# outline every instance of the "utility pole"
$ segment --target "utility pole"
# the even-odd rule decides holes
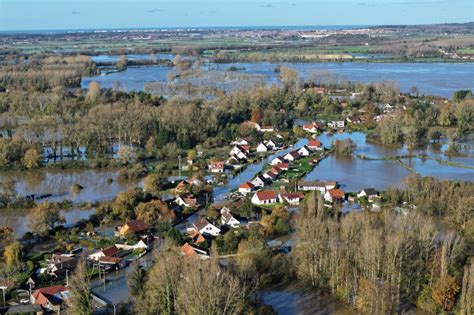
[[[66,287],[68,287],[68,275],[69,271],[70,270],[66,269]]]
[[[7,306],[6,305],[5,296],[5,291],[7,288],[7,286],[0,286],[1,291],[2,289],[3,301],[3,307]]]
[[[182,159],[181,154],[178,155],[179,169],[179,177],[181,177],[181,157]]]

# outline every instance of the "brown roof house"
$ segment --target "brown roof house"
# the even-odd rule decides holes
[[[141,220],[134,220],[128,222],[122,226],[118,228],[119,235],[123,237],[132,233],[135,235],[142,235],[146,234],[150,231],[150,227],[148,224]]]

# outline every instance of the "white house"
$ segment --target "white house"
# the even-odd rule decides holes
[[[324,183],[326,190],[328,190],[335,189],[338,185],[337,181],[325,181]]]
[[[278,196],[276,192],[272,190],[264,190],[256,193],[254,195],[251,200],[252,203],[256,205],[260,205],[273,204],[278,202]]]
[[[288,202],[288,204],[296,206],[300,204],[300,201],[304,199],[304,194],[300,192],[295,192],[293,193],[281,194],[281,198],[287,202]]]
[[[323,195],[326,191],[326,186],[324,182],[316,181],[299,181],[298,184],[298,190],[303,191],[312,191],[316,190],[322,193]]]
[[[283,158],[287,161],[292,162],[300,158],[300,155],[297,150],[295,150],[286,154]]]
[[[237,157],[239,153],[243,153],[246,156],[250,151],[250,150],[249,146],[234,145],[234,146],[231,150],[229,154],[231,156],[237,155]]]
[[[358,198],[367,197],[368,200],[371,201],[372,201],[378,197],[378,192],[373,188],[366,188],[362,190],[361,191],[357,196]]]
[[[274,127],[272,126],[261,126],[259,130],[259,131],[264,132],[274,132]]]
[[[270,163],[270,165],[274,166],[282,163],[286,163],[285,162],[284,158],[279,156],[279,157],[274,158]]]
[[[268,148],[267,147],[264,143],[260,142],[257,147],[256,150],[257,152],[261,153],[268,152]]]
[[[279,147],[278,146],[274,141],[270,139],[271,140],[266,141],[265,143],[266,147],[270,150],[275,150]]]
[[[266,185],[267,181],[262,175],[258,175],[255,179],[251,181],[251,184],[253,184],[255,188],[256,187],[264,187]]]
[[[225,161],[214,161],[216,162],[212,162],[209,166],[209,171],[213,173],[223,173],[225,169]]]
[[[239,139],[237,140],[236,140],[232,142],[231,141],[231,145],[236,145],[245,146],[249,145],[249,142],[247,140],[243,139]]]
[[[321,142],[318,140],[310,140],[307,145],[307,146],[310,150],[315,151],[323,150],[323,146]]]
[[[317,133],[318,129],[315,125],[316,124],[310,123],[306,124],[303,125],[303,130],[310,133]]]
[[[221,233],[221,230],[206,219],[200,219],[193,223],[193,227],[195,231],[200,233],[204,235],[217,236]]]
[[[229,226],[233,228],[238,228],[240,225],[240,221],[233,216],[228,208],[225,207],[221,209],[221,224],[224,225]]]
[[[333,202],[337,200],[344,200],[345,196],[345,193],[340,189],[331,189],[326,192],[324,196],[324,199],[329,202]]]
[[[277,174],[274,173],[270,171],[267,172],[262,175],[262,176],[267,179],[273,181],[277,179]]]
[[[120,251],[120,249],[115,246],[111,246],[111,247],[106,248],[89,255],[88,258],[95,261],[99,261],[102,257],[117,257],[117,256]]]
[[[252,192],[252,191],[255,187],[252,183],[248,182],[246,182],[240,185],[238,190],[241,194],[245,195]]]
[[[341,120],[342,121],[332,121],[328,123],[328,125],[329,127],[334,129],[339,128],[344,128],[345,126],[345,121]]]
[[[311,153],[311,151],[306,145],[302,147],[297,151],[300,156],[309,156]]]

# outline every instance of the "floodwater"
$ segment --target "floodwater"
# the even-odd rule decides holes
[[[474,63],[381,63],[347,62],[294,63],[280,63],[258,62],[256,63],[225,63],[219,64],[209,63],[203,70],[210,69],[224,72],[231,67],[243,69],[236,72],[251,75],[260,75],[264,77],[267,84],[279,84],[275,70],[278,65],[289,67],[298,71],[302,79],[307,79],[315,75],[321,77],[321,73],[325,74],[330,73],[332,79],[347,80],[354,82],[373,83],[384,81],[395,81],[403,92],[407,92],[415,85],[422,93],[447,97],[451,97],[454,92],[461,89],[474,89],[472,78]],[[116,82],[120,82],[122,88],[128,91],[137,90],[143,90],[147,83],[155,81],[163,82],[167,81],[167,75],[171,68],[156,66],[144,66],[142,67],[130,67],[124,71],[101,76],[83,78],[82,87],[86,89],[91,81],[97,81],[102,87],[109,88],[116,86]],[[92,57],[98,61],[113,61],[118,60],[118,56],[109,56],[104,55]],[[149,55],[135,55],[136,58],[148,59]],[[167,59],[173,55],[163,54],[162,58]],[[129,58],[134,58],[132,54]]]
[[[368,187],[373,187],[382,191],[392,185],[399,185],[411,172],[394,160],[379,160],[361,159],[354,157],[343,157],[331,155],[319,163],[304,179],[309,180],[334,180],[339,182],[344,190],[348,192],[355,192]],[[441,146],[441,151],[434,151],[431,146],[410,152],[406,147],[391,148],[366,142],[366,137],[364,133],[346,133],[333,135],[323,134],[317,137],[326,147],[331,147],[334,141],[348,138],[355,142],[357,146],[355,153],[370,158],[377,158],[392,157],[413,154],[425,154],[430,158],[456,162],[471,166],[474,159],[471,149],[466,150],[468,156],[455,158],[450,158],[443,154],[443,150],[447,150],[447,145]],[[439,163],[435,160],[418,158],[409,158],[401,161],[412,168],[418,173],[424,176],[432,176],[441,179],[468,181],[474,181],[474,169],[457,167]]]
[[[297,282],[292,282],[275,286],[260,292],[260,296],[263,303],[272,306],[275,311],[280,315],[309,314],[330,314],[347,315],[358,314],[348,306],[331,296],[322,296],[315,291],[316,290],[309,289],[301,283]]]
[[[0,173],[0,180],[9,179],[15,181],[15,186],[16,194],[23,197],[35,194],[36,195],[52,194],[51,196],[44,199],[53,202],[58,202],[68,200],[75,203],[92,202],[113,199],[118,193],[141,185],[141,181],[123,181],[117,180],[117,171],[97,170],[36,170],[17,172],[8,172]],[[84,187],[78,194],[71,191],[71,187],[75,183]]]
[[[18,212],[12,213],[3,213],[0,217],[0,226],[8,226],[12,228],[16,237],[20,238],[27,232],[31,230],[28,226],[28,221],[27,219],[28,211],[21,211],[19,214]],[[72,208],[74,209],[62,210],[61,213],[65,219],[65,225],[66,227],[74,225],[80,221],[84,220],[88,220],[90,216],[94,214],[96,210],[95,208],[84,209],[78,208]]]

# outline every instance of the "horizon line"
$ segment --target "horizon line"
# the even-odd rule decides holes
[[[225,28],[230,29],[248,29],[271,28],[277,29],[280,28],[292,28],[296,29],[301,28],[309,28],[313,27],[317,28],[326,27],[336,27],[340,28],[345,27],[353,28],[370,27],[383,27],[406,26],[430,26],[439,25],[462,24],[467,24],[474,23],[474,21],[467,22],[455,22],[433,23],[428,24],[424,23],[420,24],[372,24],[322,24],[318,25],[312,24],[292,25],[288,24],[278,25],[233,25],[225,26],[221,25],[197,26],[167,26],[145,27],[108,27],[86,28],[63,28],[41,29],[6,29],[0,30],[0,33],[20,34],[21,33],[36,33],[59,32],[83,32],[106,31],[124,31],[137,30],[152,31],[150,30],[184,29],[188,30],[193,29],[221,29]]]

